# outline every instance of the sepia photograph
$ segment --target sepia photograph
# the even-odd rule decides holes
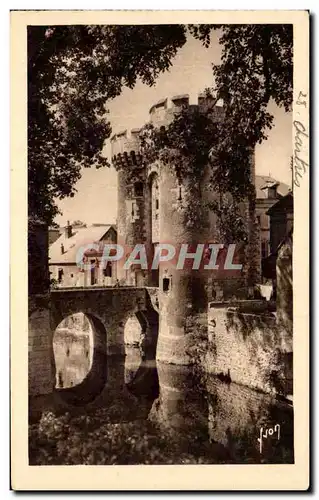
[[[307,236],[297,235],[294,226],[297,201],[308,197],[308,87],[294,87],[296,26],[293,21],[250,21],[249,16],[225,24],[211,11],[208,24],[187,22],[153,22],[135,21],[109,22],[76,21],[54,22],[54,17],[25,23],[26,70],[26,196],[25,225],[27,232],[27,375],[27,467],[41,471],[56,466],[126,466],[165,465],[182,466],[181,475],[188,475],[187,465],[296,465],[295,379],[296,311],[294,289],[297,236],[302,248],[308,245]],[[298,11],[302,21],[308,30],[307,12]],[[300,285],[306,296],[307,281]]]

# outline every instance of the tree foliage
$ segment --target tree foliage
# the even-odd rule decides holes
[[[268,105],[271,99],[289,111],[292,101],[292,25],[182,25],[100,26],[33,26],[28,28],[28,153],[29,211],[50,223],[58,212],[55,200],[74,195],[76,182],[81,178],[81,168],[94,166],[98,168],[108,164],[102,153],[104,141],[112,134],[106,107],[107,102],[120,94],[124,86],[133,88],[138,78],[148,85],[153,85],[159,74],[169,69],[172,59],[185,43],[188,31],[209,47],[212,30],[217,30],[222,48],[221,64],[213,66],[214,90],[224,102],[225,116],[223,133],[219,133],[219,140],[210,145],[211,160],[220,166],[215,172],[214,182],[223,192],[230,191],[239,198],[250,189],[250,153],[257,143],[265,139],[273,123],[273,117],[269,112]],[[184,143],[181,156],[189,155],[188,169],[199,169],[207,155],[208,141],[207,132],[214,126],[208,117],[183,114],[170,132],[181,137],[180,144]],[[195,127],[203,136],[196,141],[199,150],[195,151],[191,141]],[[159,141],[165,140],[159,135]]]
[[[219,125],[214,118],[213,108],[209,109],[204,113],[199,107],[191,107],[185,106],[175,116],[174,120],[165,127],[158,129],[150,123],[145,125],[142,129],[140,134],[142,154],[148,164],[158,160],[162,161],[165,164],[171,164],[175,169],[180,181],[186,177],[193,178],[195,182],[202,174],[204,169],[207,164],[214,137],[217,137],[219,130]]]
[[[133,87],[138,79],[149,85],[153,85],[158,75],[169,68],[173,57],[186,40],[185,27],[178,25],[148,26],[33,26],[28,28],[28,165],[29,211],[50,223],[58,212],[55,200],[75,195],[75,184],[80,177],[82,168],[94,166],[98,168],[107,165],[107,160],[102,154],[104,142],[111,134],[111,128],[107,116],[106,103],[120,94],[123,86]]]
[[[208,205],[218,215],[219,229],[224,241],[246,240],[247,236],[242,212],[238,204],[247,198],[250,203],[250,210],[253,215],[255,192],[252,175],[255,145],[267,138],[267,132],[272,126],[274,117],[269,113],[269,103],[272,98],[278,106],[283,106],[286,111],[290,110],[292,102],[292,26],[280,25],[192,25],[189,30],[196,38],[200,39],[206,48],[210,45],[212,30],[220,30],[219,42],[222,46],[221,64],[212,66],[215,80],[214,88],[205,91],[212,104],[205,111],[192,107],[185,107],[166,128],[156,129],[151,125],[145,126],[141,134],[143,151],[147,161],[159,160],[173,165],[179,178],[192,177],[199,178],[207,164],[212,165],[211,188],[220,195]],[[222,99],[224,112],[222,121],[216,122],[214,108],[218,99]]]
[[[218,146],[225,134],[225,129],[222,116],[216,114],[215,107],[216,99],[207,91],[206,96],[211,105],[203,108],[195,106],[184,106],[180,111],[176,112],[174,119],[165,127],[158,128],[149,123],[143,127],[140,134],[142,155],[147,164],[151,164],[157,161],[170,166],[174,169],[180,183],[188,186],[189,210],[186,214],[185,224],[199,227],[204,221],[203,211],[213,210],[217,216],[219,236],[224,243],[231,243],[235,241],[245,241],[248,237],[239,203],[247,198],[251,189],[250,177],[251,157],[246,169],[236,161],[240,151],[243,155],[241,147],[233,158],[230,151],[219,151]],[[215,191],[215,197],[210,200],[205,207],[201,198],[205,171],[207,175],[207,167],[210,167],[209,189]],[[212,149],[218,151],[216,155],[212,153]]]
[[[221,64],[213,64],[214,90],[218,98],[222,99],[225,113],[224,122],[224,133],[212,150],[213,156],[220,162],[221,168],[218,173],[220,177],[216,179],[216,185],[224,184],[227,189],[231,186],[234,193],[249,189],[249,182],[248,175],[250,168],[250,155],[255,146],[267,138],[267,134],[273,125],[273,116],[269,111],[269,102],[273,101],[288,112],[291,108],[293,95],[293,25],[257,25],[211,25],[191,26],[190,30],[196,38],[200,39],[205,46],[209,46],[211,31],[219,30],[219,42],[222,47]]]

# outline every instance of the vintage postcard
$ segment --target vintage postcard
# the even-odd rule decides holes
[[[11,11],[11,103],[12,177],[11,236],[12,488],[16,490],[308,490],[309,484],[309,12],[303,11]]]

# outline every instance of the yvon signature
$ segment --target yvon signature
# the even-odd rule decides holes
[[[294,185],[300,188],[300,182],[309,165],[304,156],[306,156],[308,152],[308,146],[305,150],[305,142],[307,142],[309,137],[305,126],[302,122],[298,120],[294,120],[293,124],[295,133],[294,138],[294,153],[293,157],[294,175]],[[298,107],[301,106],[307,108],[307,94],[299,91],[299,95],[296,103]],[[296,114],[299,114],[298,110]]]
[[[280,438],[280,426],[281,425],[277,424],[273,427],[264,429],[262,426],[260,429],[260,437],[256,439],[259,442],[260,446],[260,454],[262,453],[263,445],[263,439],[267,439],[270,436],[276,435],[277,433],[277,439],[279,442]]]

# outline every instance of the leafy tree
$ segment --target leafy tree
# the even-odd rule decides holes
[[[180,183],[188,187],[183,195],[189,197],[189,210],[185,212],[185,222],[186,226],[200,227],[204,222],[208,209],[213,210],[217,215],[219,238],[226,243],[246,240],[247,236],[241,210],[237,204],[247,198],[247,192],[250,181],[250,170],[247,169],[247,178],[241,178],[240,186],[235,175],[236,185],[231,184],[229,173],[233,169],[238,172],[237,163],[231,164],[223,164],[211,153],[213,148],[217,148],[225,133],[223,115],[217,114],[215,106],[216,101],[208,90],[206,96],[206,102],[211,103],[203,107],[183,106],[167,126],[158,128],[150,124],[146,124],[140,132],[142,154],[146,162],[150,164],[158,160],[164,164],[173,166]],[[215,191],[215,197],[208,203],[207,207],[203,207],[201,182],[205,173],[206,167],[210,165],[211,169],[210,187]]]
[[[253,194],[249,180],[249,156],[255,145],[265,139],[273,119],[267,108],[271,99],[288,111],[292,105],[292,25],[286,25],[152,25],[145,26],[33,26],[28,28],[28,150],[29,212],[50,223],[58,212],[55,199],[74,195],[76,182],[80,177],[82,168],[94,165],[98,168],[107,165],[107,161],[101,154],[104,142],[112,133],[107,116],[106,102],[120,95],[123,85],[133,88],[138,78],[148,85],[153,85],[158,75],[170,67],[172,58],[185,43],[188,30],[208,48],[212,30],[219,30],[222,48],[222,61],[220,65],[213,65],[216,96],[223,99],[225,111],[224,132],[209,150],[214,162],[219,164],[214,182],[222,192],[231,191],[236,198],[249,190]]]
[[[83,221],[79,220],[74,220],[71,224],[72,227],[77,226],[86,227],[86,225]]]
[[[213,64],[213,72],[215,79],[214,89],[216,97],[223,100],[225,113],[224,124],[224,134],[214,146],[212,153],[221,166],[217,173],[216,183],[225,191],[230,189],[234,194],[249,190],[248,174],[250,169],[249,158],[252,151],[256,145],[267,138],[267,131],[271,129],[274,117],[270,114],[268,106],[271,100],[287,111],[291,109],[293,94],[293,30],[292,25],[255,25],[203,25],[190,27],[192,33],[207,47],[210,43],[210,35],[212,30],[220,30],[219,42],[222,46],[221,64],[217,65]]]
[[[212,66],[215,79],[215,87],[206,91],[206,97],[210,99],[211,104],[204,112],[196,108],[184,108],[168,127],[157,130],[151,125],[145,126],[141,135],[143,151],[148,161],[159,160],[174,165],[179,178],[199,178],[207,164],[212,164],[211,187],[220,195],[208,205],[218,216],[220,237],[226,242],[247,240],[247,229],[244,222],[242,202],[248,199],[251,219],[253,219],[255,200],[255,190],[251,175],[254,147],[267,138],[267,132],[272,126],[274,117],[269,113],[268,106],[271,99],[289,111],[292,103],[292,26],[280,25],[193,25],[188,28],[207,48],[210,44],[210,35],[213,30],[220,30],[221,35],[219,41],[222,46],[221,64]],[[218,100],[222,98],[224,113],[222,123],[216,123],[214,115],[214,107]]]
[[[111,135],[111,128],[107,117],[106,102],[120,95],[123,86],[133,87],[138,79],[149,85],[153,85],[158,74],[168,69],[177,51],[186,41],[185,27],[178,25],[148,26],[28,26],[28,166],[29,214],[35,214],[50,224],[59,211],[54,200],[75,195],[75,184],[81,175],[81,168],[94,166],[98,168],[107,165],[107,160],[101,154],[104,142]]]
[[[213,64],[213,74],[215,79],[214,90],[216,99],[222,99],[225,113],[222,132],[211,148],[211,160],[219,167],[214,170],[212,182],[214,188],[220,192],[223,203],[212,207],[216,211],[220,211],[220,220],[224,228],[233,227],[238,235],[242,230],[237,203],[247,196],[249,200],[249,212],[253,216],[255,201],[255,189],[251,181],[252,154],[256,145],[266,139],[268,131],[272,128],[274,116],[269,112],[269,104],[271,100],[287,111],[291,110],[293,94],[293,25],[203,25],[190,27],[191,32],[208,48],[210,41],[210,35],[213,30],[219,30],[219,42],[222,47],[221,64]],[[228,192],[232,194],[232,202],[222,194]]]

